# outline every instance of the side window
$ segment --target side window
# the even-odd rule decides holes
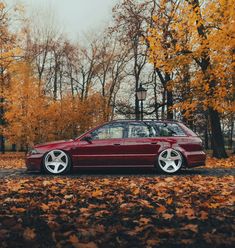
[[[172,136],[186,136],[186,135],[182,129],[178,124],[172,123],[156,123],[156,127],[155,125],[157,136],[169,136],[167,137]]]
[[[95,130],[91,133],[93,140],[103,140],[108,139],[123,138],[124,136],[125,127],[124,124],[120,123],[112,123],[114,124],[109,124]]]
[[[155,131],[153,127],[147,124],[141,123],[135,122],[137,123],[130,123],[128,126],[128,138],[139,138],[150,137],[154,137],[155,135]]]

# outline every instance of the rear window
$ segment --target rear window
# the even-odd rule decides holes
[[[182,123],[180,123],[180,126],[182,126],[188,135],[193,136],[199,136],[195,133],[185,125]]]

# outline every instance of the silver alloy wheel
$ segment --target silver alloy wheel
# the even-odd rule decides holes
[[[69,161],[68,157],[66,153],[60,150],[53,150],[48,153],[47,154],[44,159],[44,165],[47,171],[53,174],[59,174],[65,171],[69,165]]]
[[[158,158],[158,163],[161,170],[167,173],[173,173],[177,172],[181,168],[183,160],[182,155],[177,151],[173,149],[169,148],[161,152]]]

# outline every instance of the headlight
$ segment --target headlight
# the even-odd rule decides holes
[[[28,154],[31,155],[38,154],[39,152],[39,151],[35,149],[31,149]]]

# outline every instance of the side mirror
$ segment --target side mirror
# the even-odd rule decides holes
[[[92,142],[92,136],[89,134],[85,136],[81,139],[91,144]]]

